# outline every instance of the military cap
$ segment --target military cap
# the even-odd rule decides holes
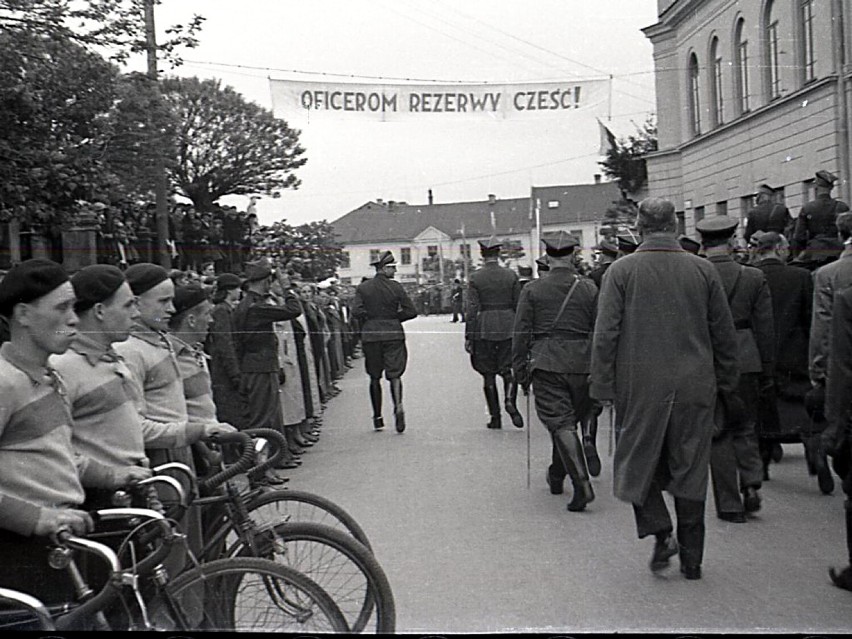
[[[693,254],[698,254],[701,246],[699,242],[685,235],[680,235],[678,238],[680,245],[684,250]]]
[[[130,266],[125,272],[125,276],[129,284],[134,295],[141,295],[163,282],[169,279],[169,273],[162,267],[158,265],[150,263],[139,263]]]
[[[769,185],[764,183],[759,186],[757,190],[757,195],[763,194],[767,194],[771,195],[775,193],[775,189]]]
[[[567,231],[561,230],[557,233],[544,236],[540,239],[544,243],[547,255],[555,257],[561,257],[571,254],[579,244],[578,239]]]
[[[387,250],[375,261],[370,263],[370,265],[376,267],[377,269],[387,266],[396,264],[395,259],[391,251]]]
[[[696,225],[696,229],[703,238],[724,238],[732,236],[739,223],[738,219],[725,215],[718,215],[711,217],[702,219]]]
[[[173,303],[175,308],[175,315],[182,313],[207,300],[208,296],[207,292],[204,288],[197,284],[176,287]]]
[[[216,288],[220,290],[236,289],[240,287],[242,280],[236,275],[232,273],[224,273],[215,278],[215,282]]]
[[[32,302],[48,294],[70,279],[60,264],[44,258],[34,258],[23,262],[11,268],[0,283],[0,315],[11,317],[15,304]]]
[[[480,251],[496,251],[502,248],[503,244],[501,240],[496,237],[492,235],[491,237],[485,240],[478,240],[480,247]]]
[[[613,256],[617,255],[618,249],[619,248],[617,242],[609,238],[604,238],[593,248],[605,254]]]
[[[245,268],[245,282],[251,282],[263,280],[269,277],[272,273],[272,269],[269,263],[265,260],[258,260],[260,261],[246,263]]]
[[[618,233],[616,237],[618,248],[622,253],[633,253],[642,241],[636,232],[629,229],[625,229]]]
[[[535,262],[537,266],[537,270],[540,272],[545,272],[550,270],[549,260],[546,255],[536,258]]]
[[[124,273],[118,268],[112,265],[102,264],[96,264],[85,267],[75,274],[71,279],[76,298],[74,308],[77,313],[91,309],[95,304],[103,302],[110,298],[126,280]]]
[[[815,174],[817,186],[827,187],[831,188],[837,180],[837,177],[828,171],[824,170],[820,170]]]

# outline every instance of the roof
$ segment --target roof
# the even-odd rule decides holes
[[[462,226],[468,238],[492,235],[490,211],[494,211],[497,235],[528,233],[536,223],[531,212],[531,197],[497,200],[493,204],[488,200],[481,201],[415,205],[404,203],[386,203],[368,202],[331,223],[341,244],[401,241],[410,241],[431,226],[454,238],[460,238]],[[532,198],[540,201],[540,215],[542,226],[598,221],[610,205],[622,197],[615,183],[532,187]]]

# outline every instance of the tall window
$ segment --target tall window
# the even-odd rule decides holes
[[[400,249],[401,259],[401,265],[411,265],[411,248],[404,247]]]
[[[369,262],[370,264],[374,263],[378,261],[382,251],[379,249],[370,249],[369,256]]]
[[[813,27],[813,0],[800,0],[801,55],[803,82],[806,83],[815,80],[815,65],[814,50]]]
[[[740,115],[749,111],[749,85],[748,76],[749,70],[748,65],[749,61],[748,56],[748,41],[744,34],[745,26],[745,22],[743,18],[739,18],[735,27],[734,48],[735,62],[734,66],[735,80],[735,97],[737,109]]]
[[[431,258],[432,258],[438,255],[438,246],[436,245],[428,245],[427,248],[427,255]]]
[[[698,59],[695,53],[692,53],[689,58],[688,68],[689,100],[689,109],[691,132],[695,136],[700,135],[701,131],[700,110],[700,99],[699,68]]]
[[[351,268],[350,255],[349,251],[341,251],[341,257],[340,268]]]
[[[722,59],[719,50],[719,43],[718,38],[714,36],[711,42],[710,52],[710,56],[712,68],[712,83],[711,87],[712,97],[712,121],[713,125],[717,126],[723,123],[723,104],[722,81]]]
[[[694,208],[694,221],[696,224],[705,218],[705,206],[699,206]]]
[[[721,201],[716,203],[716,215],[718,216],[723,215],[727,215],[728,211],[728,201]]]
[[[779,26],[778,21],[773,15],[773,8],[774,2],[771,0],[767,3],[764,17],[765,23],[764,32],[765,36],[766,48],[765,54],[766,58],[766,78],[768,93],[771,100],[780,97],[781,93],[779,54]]]

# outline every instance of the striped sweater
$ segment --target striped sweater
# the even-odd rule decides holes
[[[193,424],[200,424],[219,423],[216,414],[216,408],[213,398],[211,380],[207,361],[210,357],[204,353],[200,346],[194,347],[172,334],[169,338],[173,345],[181,375],[189,422]]]

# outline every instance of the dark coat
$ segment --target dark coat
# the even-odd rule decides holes
[[[783,235],[792,218],[786,206],[769,202],[762,202],[748,212],[744,237],[747,242],[756,231],[773,231]]]
[[[600,264],[593,269],[592,269],[588,276],[596,285],[600,289],[602,285],[602,280],[604,275],[609,267],[613,262],[607,262]]]
[[[830,360],[826,392],[825,410],[830,426],[825,435],[830,436],[832,449],[837,449],[844,440],[849,441],[852,437],[850,415],[852,392],[852,288],[848,288],[834,298],[830,346],[833,355]]]
[[[404,340],[406,336],[401,323],[417,317],[417,311],[401,284],[379,272],[375,277],[358,285],[351,310],[354,317],[361,321],[361,338],[364,343],[380,341]]]
[[[833,199],[827,194],[820,194],[816,199],[806,203],[802,208],[796,221],[792,245],[795,250],[804,250],[810,241],[819,237],[834,240],[837,235],[837,229],[835,223],[837,215],[842,212],[849,211],[848,205],[841,201]]]
[[[241,373],[233,342],[232,307],[226,302],[221,302],[214,307],[207,340],[206,349],[211,358],[209,369],[214,400],[217,411],[217,419],[236,426],[244,425],[246,418],[244,399],[240,393]]]
[[[588,374],[591,356],[591,339],[595,323],[597,299],[597,289],[592,280],[578,276],[574,268],[557,268],[551,270],[546,277],[531,282],[522,289],[516,313],[513,334],[513,369],[520,372],[525,366],[528,353],[531,358],[529,369],[530,373],[537,369],[561,373]],[[554,326],[554,322],[570,289],[578,277],[578,283],[562,314]]]
[[[763,272],[771,295],[774,326],[776,371],[795,372],[807,376],[808,342],[811,320],[813,290],[811,273],[805,269],[785,264],[779,260],[772,258],[762,262],[757,267]]]
[[[511,340],[515,313],[522,286],[516,273],[506,267],[502,267],[495,261],[489,261],[470,275],[465,313],[466,317],[466,339],[493,341]]]
[[[673,235],[651,235],[631,254],[610,265],[599,298],[592,354],[590,395],[599,400],[613,399],[621,430],[614,458],[614,495],[638,505],[644,502],[665,444],[668,450],[668,464],[672,478],[664,488],[677,497],[704,501],[706,493],[717,389],[731,393],[738,384],[736,332],[721,282],[712,264],[683,250]]]
[[[814,292],[811,328],[809,343],[809,371],[812,381],[819,381],[825,379],[829,352],[829,338],[833,305],[836,294],[852,285],[852,247],[847,246],[841,254],[839,259],[818,269],[813,275]]]
[[[301,306],[292,293],[288,292],[280,305],[272,304],[270,300],[255,292],[249,290],[239,304],[232,317],[234,332],[234,344],[239,360],[241,373],[263,373],[278,372],[280,368],[278,357],[278,341],[273,329],[273,324],[277,321],[286,321],[301,315]]]

